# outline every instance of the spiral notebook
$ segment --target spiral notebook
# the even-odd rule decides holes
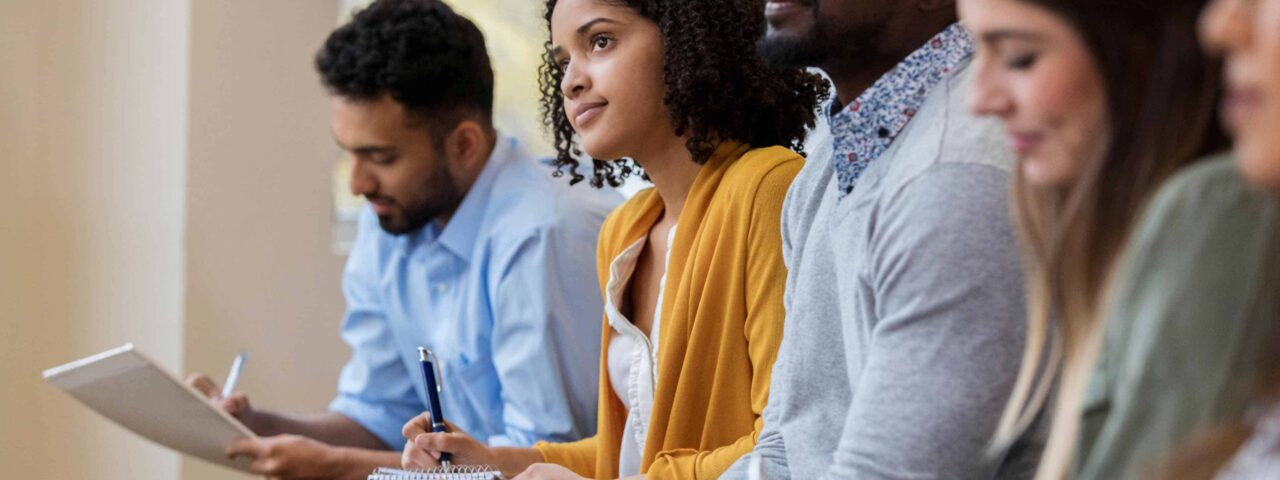
[[[446,472],[443,468],[425,469],[406,469],[378,468],[369,476],[367,480],[506,480],[495,467],[482,465],[480,466],[450,466]]]

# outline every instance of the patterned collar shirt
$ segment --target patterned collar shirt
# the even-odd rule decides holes
[[[972,36],[959,24],[953,24],[910,55],[883,76],[853,102],[844,108],[834,98],[827,108],[828,117],[834,145],[832,163],[838,179],[839,195],[841,199],[852,192],[859,177],[889,146],[915,115],[933,87],[946,78],[951,71],[972,54],[974,47]]]

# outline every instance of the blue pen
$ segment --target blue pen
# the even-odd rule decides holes
[[[432,419],[432,432],[441,433],[447,431],[439,396],[441,387],[437,373],[435,356],[425,347],[418,347],[425,382],[430,411]],[[447,473],[451,467],[451,455],[447,452],[441,452],[439,462]]]

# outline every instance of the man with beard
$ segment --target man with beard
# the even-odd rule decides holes
[[[975,71],[968,66],[974,42],[956,20],[953,2],[942,0],[769,0],[765,6],[769,29],[759,44],[762,55],[775,64],[817,66],[828,74],[838,90],[827,110],[833,152],[811,157],[788,193],[783,216],[784,256],[788,266],[784,339],[775,365],[762,433],[753,454],[739,461],[725,478],[744,478],[754,455],[769,479],[962,478],[1027,478],[1034,474],[1044,428],[1038,423],[1013,447],[989,451],[990,440],[1017,377],[1025,330],[1024,285],[1007,203],[1012,162],[996,123],[970,116],[965,100]]]
[[[369,199],[342,281],[347,307],[341,334],[353,351],[338,380],[338,393],[326,413],[293,415],[252,408],[244,394],[221,398],[212,380],[200,375],[190,381],[263,438],[230,444],[228,454],[252,456],[254,471],[272,478],[365,478],[376,466],[399,466],[403,425],[428,407],[417,347],[425,346],[436,354],[443,374],[441,401],[447,421],[493,445],[530,446],[538,440],[571,441],[595,434],[601,302],[594,261],[597,233],[604,218],[622,199],[615,193],[553,178],[551,166],[534,158],[513,139],[502,135],[492,126],[493,76],[481,31],[441,2],[430,0],[379,0],[332,33],[316,57],[315,65],[332,96],[332,128],[337,144],[354,157],[350,190]]]

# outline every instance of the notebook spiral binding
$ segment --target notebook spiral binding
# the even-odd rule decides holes
[[[424,469],[405,469],[379,468],[369,476],[367,480],[504,480],[496,467],[489,465],[455,465],[447,468],[439,467]]]

